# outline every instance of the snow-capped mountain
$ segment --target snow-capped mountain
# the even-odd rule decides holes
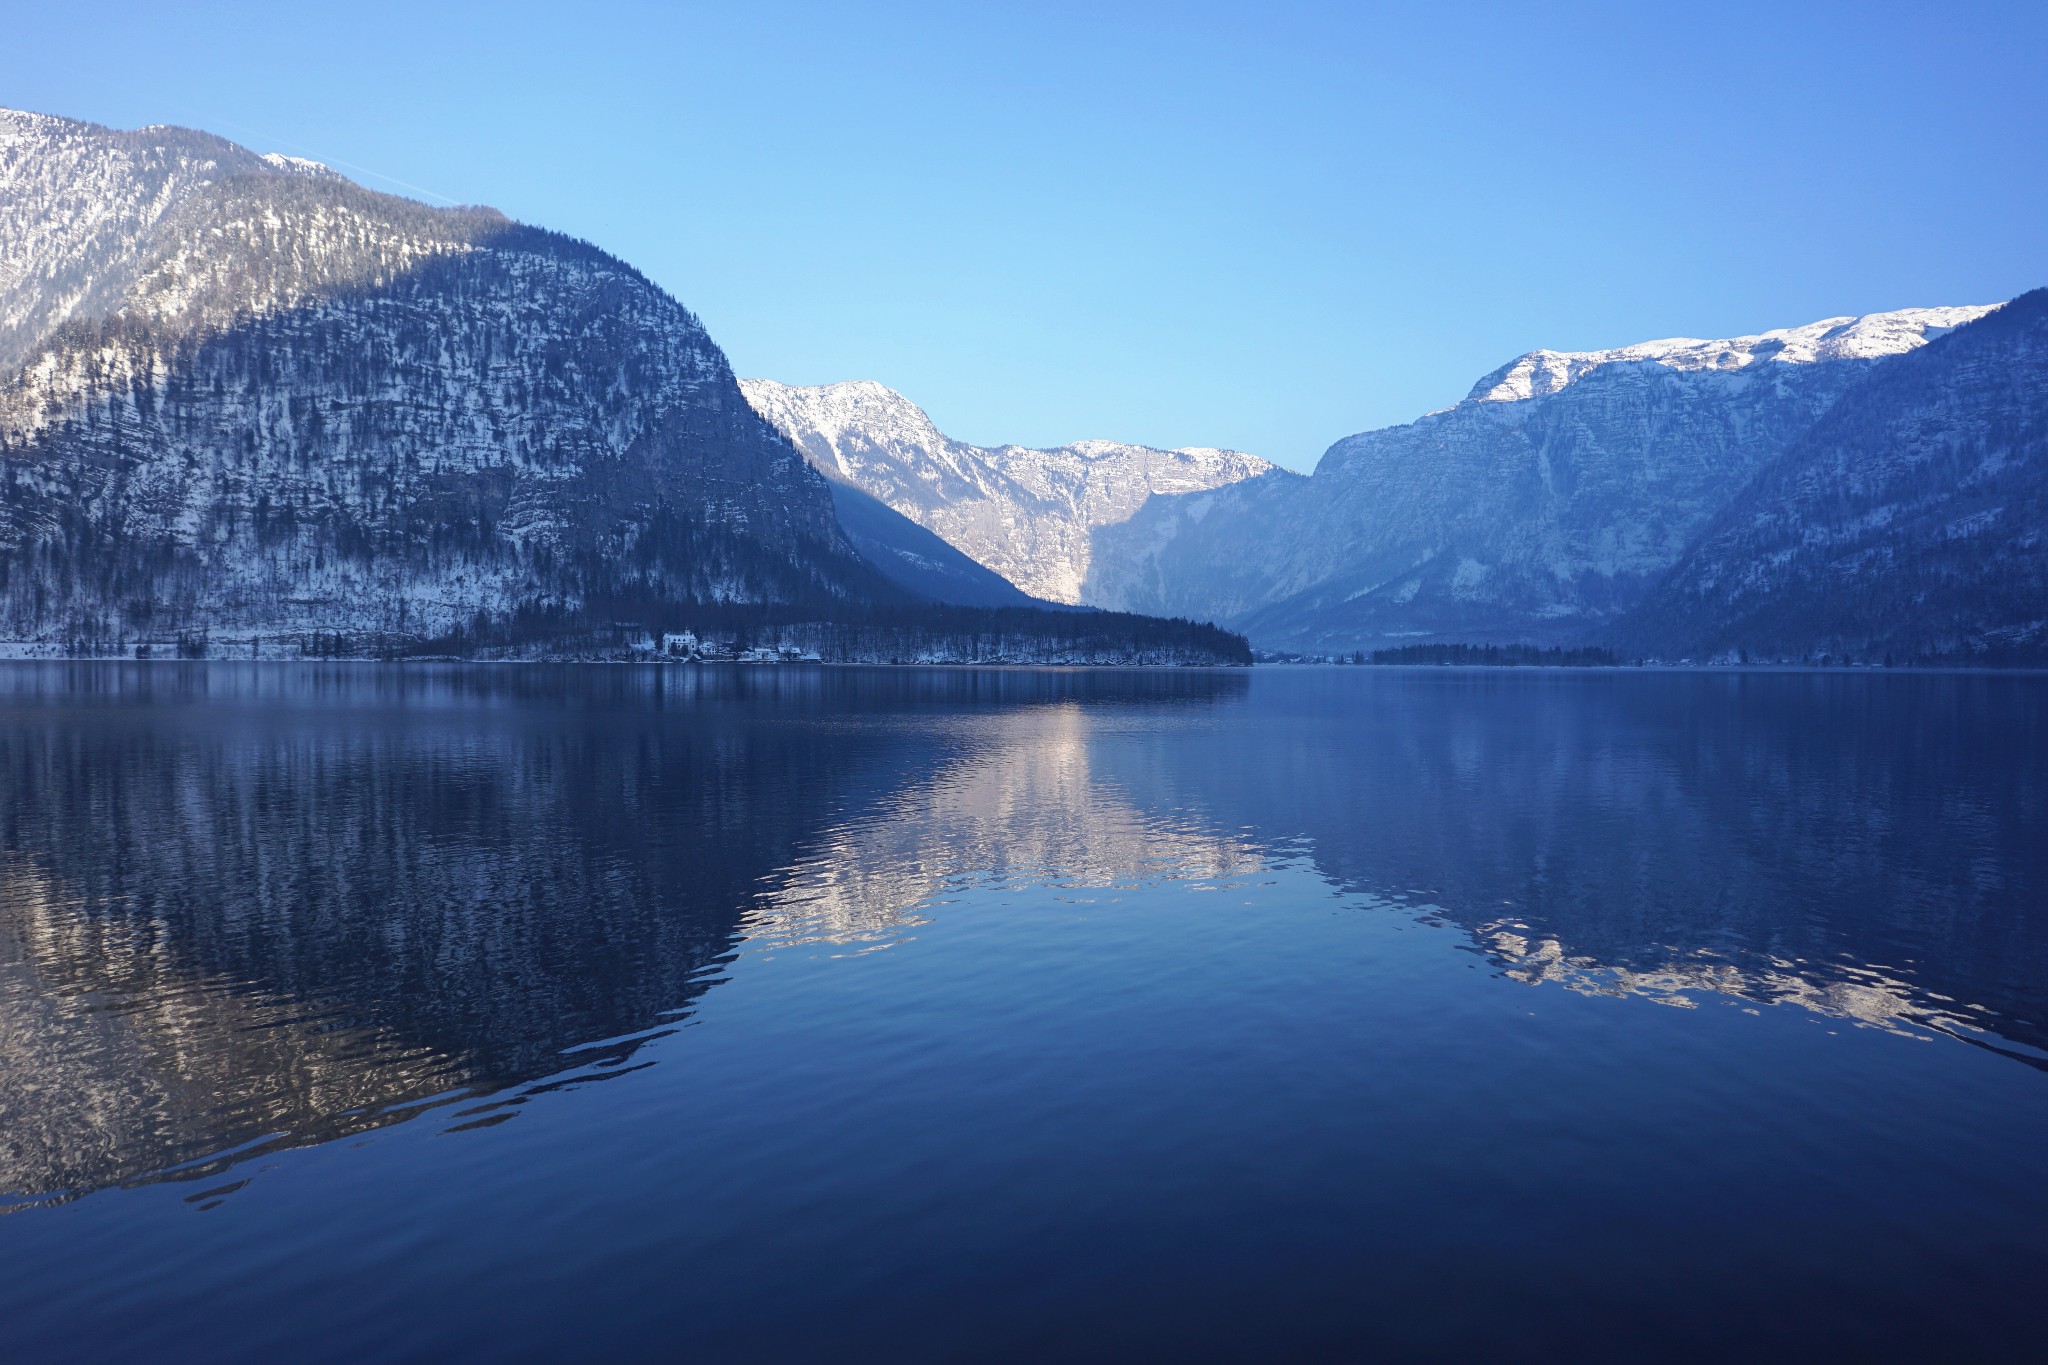
[[[103,653],[167,644],[213,654],[458,647],[736,620],[878,657],[952,658],[956,646],[1045,661],[1238,658],[1244,642],[1169,623],[1034,613],[1030,598],[1227,623],[1269,647],[1331,652],[1413,640],[1623,642],[1648,653],[2026,652],[2048,639],[2038,527],[2044,524],[2041,302],[1880,312],[1724,340],[1673,339],[1593,352],[1532,351],[1486,376],[1453,408],[1337,442],[1307,479],[1238,452],[1086,442],[1045,450],[957,442],[904,397],[872,382],[801,388],[736,377],[694,315],[630,267],[595,248],[476,208],[439,209],[362,189],[325,167],[166,126],[127,131],[0,109],[0,650]],[[936,603],[1013,612],[998,632],[958,615],[933,632],[912,617]]]
[[[1157,499],[1097,538],[1098,573],[1085,588],[1087,599],[1127,610],[1209,616],[1230,622],[1263,646],[1330,651],[1425,639],[1552,641],[1596,636],[1653,588],[1736,493],[1875,368],[1985,314],[1989,308],[1954,306],[1846,317],[1728,340],[1675,339],[1595,352],[1532,351],[1480,380],[1465,401],[1412,423],[1353,436],[1333,444],[1309,480],[1245,484],[1186,498]]]
[[[1911,350],[1990,311],[1985,306],[1896,310],[1850,318],[1833,318],[1801,326],[1724,340],[1672,338],[1594,352],[1532,351],[1476,382],[1467,401],[1513,402],[1554,393],[1604,366],[1648,362],[1679,371],[1740,371],[1767,360],[1789,365],[1877,359]]]
[[[1743,653],[1765,657],[1883,659],[2037,659],[2048,653],[2048,290],[2035,290],[1932,345],[1898,357],[1857,384],[1721,511],[1663,584],[1615,632],[1618,642],[1643,652],[1702,658]]]
[[[175,235],[177,215],[229,176],[264,172],[338,179],[324,166],[292,158],[259,156],[226,142],[189,131],[160,128],[120,131],[45,115],[0,109],[0,373],[13,369],[54,327],[75,316],[96,316],[115,311],[164,238]]]
[[[928,529],[1032,596],[1055,602],[1105,605],[1087,592],[1099,529],[1125,522],[1152,498],[1198,492],[1274,474],[1274,467],[1253,455],[1201,447],[1169,451],[1096,439],[1050,449],[975,446],[945,436],[914,402],[870,380],[801,388],[763,379],[742,379],[740,387],[753,407],[786,435],[829,478],[853,486]]]
[[[426,640],[518,617],[608,615],[653,604],[830,601],[893,595],[839,531],[826,484],[744,402],[723,356],[691,313],[628,266],[589,246],[476,209],[443,210],[364,190],[329,172],[256,156],[208,134],[162,127],[122,133],[47,117],[6,113],[0,190],[0,298],[18,363],[1,383],[0,632],[10,639],[87,645],[222,632],[255,640],[339,631]]]

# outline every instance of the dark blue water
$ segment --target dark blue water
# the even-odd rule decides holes
[[[2048,1345],[2048,678],[1313,669],[1121,674],[885,670],[27,665],[0,668],[0,1345],[7,1360],[922,1359],[2043,1360]]]

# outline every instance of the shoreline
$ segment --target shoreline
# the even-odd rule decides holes
[[[1236,671],[1336,671],[1370,673],[1452,673],[1640,675],[1645,674],[1922,676],[2048,676],[2048,665],[1933,664],[1879,665],[1728,664],[1647,662],[1616,665],[1487,664],[1354,664],[1331,662],[1177,663],[908,660],[597,658],[586,657],[488,658],[424,655],[389,658],[355,656],[238,658],[230,656],[195,658],[9,653],[0,645],[0,666],[79,664],[155,667],[236,666],[341,666],[383,668],[430,667],[649,667],[891,669],[1180,672],[1205,669]]]

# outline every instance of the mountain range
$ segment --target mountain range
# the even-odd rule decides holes
[[[326,167],[169,126],[128,131],[0,109],[0,653],[469,654],[528,657],[710,649],[882,659],[1212,663],[1266,651],[1326,656],[1436,643],[1605,646],[1636,657],[1995,661],[2048,658],[2048,290],[1999,305],[1932,307],[1840,317],[1723,340],[1669,339],[1598,351],[1531,351],[1486,375],[1452,408],[1336,441],[1306,477],[1242,452],[1087,440],[1052,448],[976,445],[947,436],[906,396],[867,380],[807,387],[737,377],[695,315],[630,266],[595,247],[476,207],[440,209],[363,189]]]
[[[1479,379],[1463,402],[1408,424],[1347,437],[1331,446],[1309,479],[1292,485],[1228,492],[1195,509],[1162,503],[1119,529],[1141,548],[1108,559],[1141,564],[1144,572],[1102,582],[1089,599],[1148,610],[1186,610],[1208,600],[1267,647],[1335,651],[1433,640],[1567,642],[1599,637],[1663,579],[1718,512],[1868,373],[1988,310],[1942,307],[1840,319],[1725,340],[1670,340],[1589,353],[1533,352]]]
[[[2003,305],[1920,308],[1837,318],[1722,340],[1670,339],[1593,352],[1531,351],[1479,379],[1463,402],[1410,423],[1340,439],[1307,478],[1229,452],[1185,451],[1201,486],[1122,485],[1111,515],[1083,518],[1061,506],[1060,595],[1102,608],[1222,621],[1267,650],[1326,656],[1434,642],[1606,645],[1644,657],[1956,660],[2033,657],[2048,647],[2048,590],[2037,537],[2042,507],[2046,293]],[[742,389],[828,475],[857,485],[1018,583],[1031,519],[1044,504],[982,491],[1037,469],[1048,452],[965,447],[940,435],[909,401],[873,384],[795,390],[748,379]]]
[[[868,380],[798,388],[763,379],[742,379],[740,388],[754,408],[785,434],[826,477],[867,494],[928,529],[1021,589],[1043,600],[1083,603],[1095,564],[1095,531],[1127,520],[1152,499],[1198,492],[1277,473],[1271,463],[1240,452],[1206,448],[1165,450],[1104,440],[1086,440],[1055,448],[979,447],[943,435],[921,409],[900,394]]]
[[[162,126],[127,131],[7,110],[0,119],[0,639],[32,652],[105,653],[170,644],[187,652],[323,651],[564,647],[564,641],[799,631],[796,646],[831,651],[849,629],[890,655],[953,657],[938,635],[1005,657],[1072,659],[1077,622],[1015,600],[1000,623],[947,612],[864,555],[841,524],[829,485],[744,400],[725,358],[694,315],[632,268],[592,246],[475,208],[439,209],[365,190],[315,163],[260,156],[209,134]],[[1142,636],[1168,656],[1212,661],[1241,649],[1222,634],[1104,619],[1087,624],[1089,639]],[[879,512],[866,538],[913,539],[917,530]],[[980,582],[987,574],[953,561],[935,571]]]
[[[1955,659],[2001,662],[2039,661],[2048,653],[2048,290],[2035,290],[1928,346],[1901,354],[1866,375],[1718,512],[1666,579],[1612,633],[1624,648],[1667,654],[1805,657],[1815,652],[1870,660]]]

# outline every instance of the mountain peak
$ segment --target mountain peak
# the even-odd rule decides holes
[[[873,380],[854,380],[814,386],[785,385],[770,379],[739,379],[741,392],[753,409],[795,441],[814,465],[833,478],[856,482],[857,462],[850,457],[852,443],[933,448],[947,441],[921,408],[899,393]]]
[[[345,179],[341,174],[323,163],[313,160],[274,152],[261,154],[260,159],[275,170],[288,175],[310,179],[333,180],[339,181]]]
[[[1166,450],[1106,440],[1084,440],[1044,449],[1011,444],[986,449],[945,436],[909,398],[870,380],[804,387],[746,378],[739,382],[746,399],[828,477],[858,488],[1041,599],[1073,604],[1084,601],[1094,529],[1126,521],[1152,496],[1204,491],[1273,473],[1273,466],[1249,454],[1208,448]]]
[[[1801,364],[1874,359],[1913,350],[1947,331],[1985,315],[1998,305],[1906,309],[1825,319],[1800,326],[1727,339],[1666,338],[1606,350],[1571,352],[1540,349],[1519,357],[1477,381],[1465,402],[1515,402],[1555,393],[1600,368],[1619,363],[1651,363],[1680,371],[1737,372],[1765,362]]]
[[[742,402],[724,357],[692,314],[630,267],[592,247],[473,208],[438,208],[364,189],[314,161],[254,153],[205,133],[167,127],[130,131],[12,111],[0,119],[0,433],[10,480],[0,515],[0,636],[45,647],[118,647],[216,631],[253,641],[340,635],[413,641],[525,630],[537,614],[611,624],[621,598],[655,612],[718,611],[731,604],[896,601],[839,529],[828,490]],[[95,549],[64,575],[29,575],[61,535],[86,535]]]

